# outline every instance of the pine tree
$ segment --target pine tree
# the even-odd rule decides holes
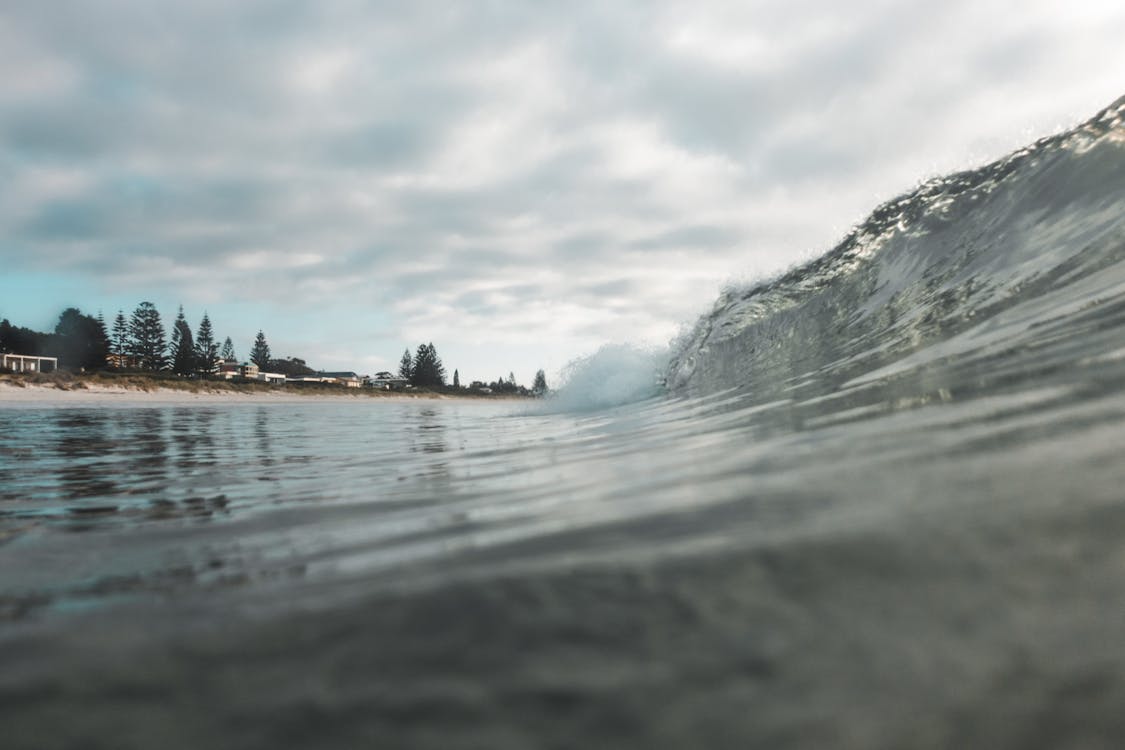
[[[231,338],[228,336],[225,340],[222,347],[221,356],[222,359],[230,362],[236,361],[237,357],[233,345]]]
[[[251,351],[250,360],[261,369],[267,369],[271,358],[271,352],[263,332],[259,330]]]
[[[195,369],[196,359],[192,336],[181,305],[172,327],[172,331],[168,349],[172,362],[171,366],[173,372],[179,375],[190,375]]]
[[[548,391],[548,386],[547,384],[544,370],[539,369],[536,373],[533,383],[532,390],[533,393],[538,396],[544,396]]]
[[[409,349],[405,349],[401,360],[398,373],[400,377],[404,378],[408,381],[412,381],[413,375],[413,360]]]
[[[129,328],[125,317],[123,311],[119,310],[115,319],[113,327],[112,342],[112,352],[118,358],[117,363],[118,368],[124,366],[124,358],[128,355],[129,343]]]
[[[445,385],[445,373],[444,368],[432,342],[419,346],[413,362],[411,382],[414,386],[427,387],[441,387]]]
[[[92,330],[94,341],[90,353],[90,362],[89,367],[95,369],[102,369],[108,367],[111,344],[109,333],[101,311],[99,309],[96,328]]]
[[[195,344],[196,366],[200,373],[207,375],[214,371],[218,356],[218,346],[214,340],[212,325],[206,312],[205,312],[197,330]]]
[[[139,368],[150,370],[159,370],[164,369],[166,362],[165,354],[166,350],[165,335],[159,313],[151,302],[145,301],[140,303],[132,315],[129,325],[129,354],[136,358]]]
[[[460,389],[460,386],[459,372],[456,368],[454,371],[452,384],[454,388]]]

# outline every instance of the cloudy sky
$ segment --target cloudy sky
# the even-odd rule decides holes
[[[181,303],[194,327],[204,309],[245,358],[256,330],[264,329],[275,354],[302,356],[315,366],[371,372],[395,366],[404,347],[428,341],[467,379],[492,379],[511,370],[526,384],[540,365],[552,375],[573,358],[609,342],[663,343],[708,306],[724,283],[770,274],[827,249],[872,207],[926,177],[985,161],[1089,116],[1125,92],[1125,2],[1060,2],[1036,0],[677,2],[659,0],[412,2],[348,1],[0,0],[0,318],[48,330],[66,305],[111,316],[148,298],[170,320]]]

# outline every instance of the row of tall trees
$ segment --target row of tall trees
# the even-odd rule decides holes
[[[0,351],[33,355],[58,357],[60,366],[73,369],[102,369],[108,365],[119,369],[168,370],[181,375],[213,372],[219,359],[235,361],[237,357],[230,336],[219,344],[207,312],[193,333],[181,306],[167,337],[160,313],[152,302],[144,301],[127,317],[120,309],[109,328],[100,314],[95,318],[72,307],[62,311],[53,333],[43,333],[12,325],[7,319],[0,321]],[[269,364],[269,348],[260,330],[254,346],[255,363],[264,368]]]
[[[76,308],[67,308],[61,314],[52,333],[44,333],[12,325],[7,319],[0,321],[0,351],[58,358],[60,366],[76,369],[92,369],[104,367],[110,344],[102,318],[86,315]]]
[[[118,310],[109,339],[109,353],[114,366],[121,368],[133,368],[151,371],[168,370],[181,375],[212,372],[220,358],[236,360],[233,344],[228,336],[220,347],[208,314],[204,313],[194,335],[181,306],[172,325],[170,338],[165,339],[165,331],[159,311],[151,302],[145,301],[140,303],[127,320],[123,311]]]

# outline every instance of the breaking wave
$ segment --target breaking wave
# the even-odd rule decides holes
[[[986,358],[997,372],[1026,370],[1028,352],[1040,351],[1107,321],[1125,302],[1125,100],[1124,96],[1080,126],[1039,141],[986,166],[927,181],[913,191],[881,205],[826,255],[767,283],[725,291],[678,347],[667,367],[663,380],[672,394],[698,395],[731,388],[746,390],[764,399],[797,394],[809,397],[922,369],[939,362]]]

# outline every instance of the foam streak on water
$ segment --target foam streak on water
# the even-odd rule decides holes
[[[576,367],[567,396],[550,404],[356,401],[211,407],[11,408],[0,432],[0,724],[4,747],[303,747],[1116,748],[1125,733],[1125,462],[1125,147],[1122,100],[1086,124],[982,169],[932,182],[882,207],[827,257],[770,284],[724,295],[665,368],[667,393],[652,393],[652,356],[624,348],[608,349]]]

